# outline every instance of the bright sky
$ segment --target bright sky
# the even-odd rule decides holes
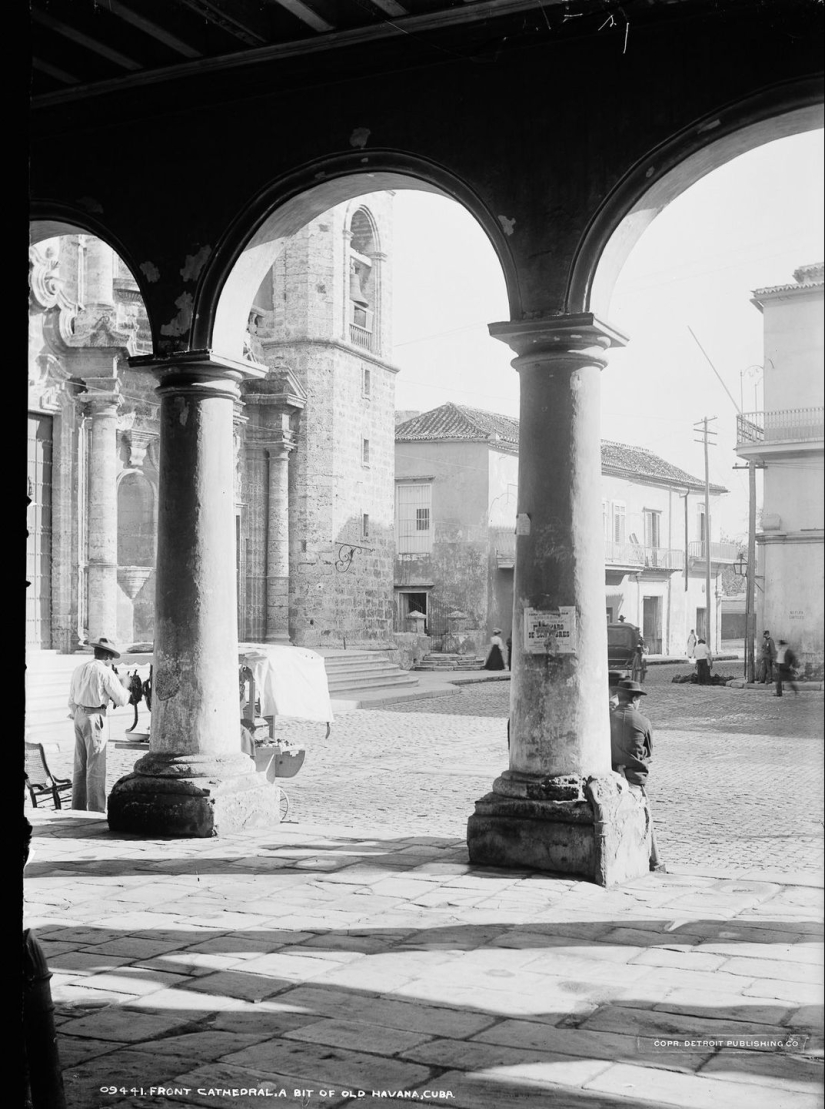
[[[747,534],[747,474],[733,469],[736,408],[689,331],[693,331],[733,397],[748,412],[761,408],[762,339],[762,315],[749,301],[753,289],[792,282],[796,267],[823,261],[823,132],[816,131],[773,142],[738,158],[696,183],[654,220],[629,257],[616,286],[608,321],[631,337],[627,349],[614,351],[603,377],[602,438],[644,446],[701,479],[704,473],[703,448],[694,441],[693,423],[716,415],[717,444],[710,452],[710,479],[730,490],[713,526],[734,537]],[[400,191],[395,198],[393,311],[398,408],[425,411],[449,401],[518,416],[518,374],[510,367],[511,351],[488,335],[487,323],[509,319],[503,278],[495,254],[481,229],[466,211],[443,197]]]

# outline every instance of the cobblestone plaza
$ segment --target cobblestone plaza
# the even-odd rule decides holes
[[[822,692],[788,693],[779,704],[770,686],[761,691],[671,683],[672,676],[689,672],[685,664],[652,666],[648,673],[644,709],[654,725],[654,757],[649,788],[663,854],[669,864],[718,870],[762,868],[786,872],[820,872],[823,864],[822,735]],[[306,760],[299,776],[284,782],[291,804],[288,821],[301,825],[324,821],[361,831],[463,838],[475,801],[486,793],[507,764],[506,722],[510,682],[506,680],[460,686],[449,696],[409,700],[380,708],[339,713],[326,740],[323,725],[278,720],[276,735],[307,746]],[[133,766],[134,751],[109,750],[109,787]],[[718,672],[737,676],[741,662],[719,663]],[[59,772],[71,773],[70,757],[63,756]]]

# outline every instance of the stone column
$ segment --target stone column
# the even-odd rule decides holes
[[[264,373],[251,364],[216,358],[207,352],[188,352],[163,362],[141,357],[131,361],[134,368],[150,367],[159,380],[160,416],[159,499],[151,751],[112,789],[108,812],[110,829],[152,835],[210,836],[247,827],[278,824],[280,792],[267,783],[240,748],[237,616],[235,571],[233,407],[239,396],[239,381]]]
[[[88,464],[87,592],[88,596],[88,629],[90,640],[103,636],[115,640],[117,624],[117,418],[119,400],[117,382],[110,381],[103,388],[90,378],[87,383],[91,396],[85,406],[90,422]]]
[[[269,475],[267,495],[266,596],[266,630],[265,637],[267,642],[286,644],[290,643],[289,630],[289,531],[288,460],[295,445],[293,436],[289,428],[289,414],[281,410],[277,415],[281,426],[280,433],[264,444],[269,460]]]
[[[468,821],[468,843],[471,861],[485,865],[525,867],[584,875],[604,885],[648,871],[648,813],[645,801],[611,770],[608,705],[607,648],[604,608],[604,550],[601,511],[600,376],[609,346],[623,344],[624,336],[587,314],[490,326],[491,335],[508,343],[518,356],[512,363],[520,375],[520,428],[518,508],[514,598],[510,726],[510,763]]]
[[[103,241],[93,236],[87,236],[85,242],[85,261],[83,279],[83,306],[88,315],[97,316],[104,314],[109,315],[114,313],[114,289],[115,255],[111,247]]]

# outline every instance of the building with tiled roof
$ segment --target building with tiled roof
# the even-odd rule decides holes
[[[449,402],[428,412],[418,413],[396,426],[396,442],[438,441],[443,442],[479,441],[494,442],[499,450],[517,452],[519,440],[519,421],[515,418]],[[633,475],[641,480],[666,481],[682,487],[704,491],[704,481],[689,474],[645,448],[616,442],[603,440],[601,444],[602,468],[604,473]],[[711,484],[711,492],[716,495],[728,492],[723,486]]]
[[[515,418],[451,402],[422,413],[407,413],[396,427],[396,629],[405,630],[409,611],[423,612],[436,645],[455,630],[449,614],[463,612],[465,625],[475,631],[477,650],[497,626],[507,633],[512,619],[518,467],[519,421]],[[690,630],[703,630],[705,617],[704,584],[707,525],[705,518],[704,482],[647,449],[606,440],[601,444],[603,493],[602,536],[605,558],[605,615],[608,620],[624,619],[641,627],[652,652],[681,654]],[[739,554],[736,545],[710,543],[713,578]],[[709,490],[712,503],[727,489],[711,483]],[[714,598],[713,619],[717,628],[719,607]]]

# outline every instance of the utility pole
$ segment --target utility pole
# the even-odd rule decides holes
[[[746,683],[755,682],[755,662],[754,658],[755,624],[756,532],[756,464],[752,458],[748,464],[749,504],[749,521],[746,590],[746,641],[745,645]]]
[[[746,583],[746,618],[745,641],[745,679],[749,684],[755,681],[755,644],[756,622],[755,597],[757,585],[756,562],[756,477],[757,463],[751,458],[746,466],[733,466],[734,470],[747,468],[749,488],[749,520]]]
[[[711,626],[715,627],[715,604],[713,608],[713,621],[711,605],[711,530],[709,483],[709,437],[718,435],[716,430],[710,430],[708,425],[718,418],[706,416],[694,426],[694,431],[698,431],[703,438],[695,442],[702,442],[704,446],[705,490],[705,561],[706,637],[709,650],[713,651],[714,647]]]

